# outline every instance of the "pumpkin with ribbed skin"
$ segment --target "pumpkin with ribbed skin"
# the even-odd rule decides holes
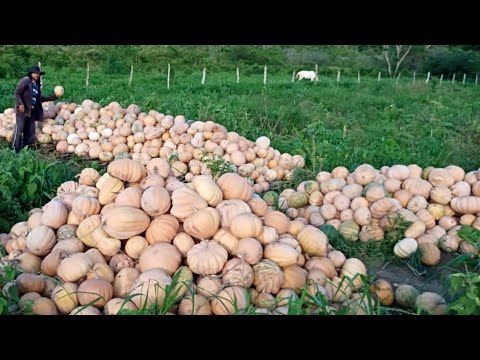
[[[262,198],[258,197],[253,197],[248,203],[251,209],[254,214],[260,217],[263,217],[266,213],[268,209],[268,207],[266,203]]]
[[[355,241],[359,239],[359,234],[360,228],[358,224],[353,220],[347,220],[342,223],[337,231],[343,236],[344,240]]]
[[[405,230],[405,237],[409,238],[413,238],[415,239],[424,233],[426,229],[426,225],[422,221],[418,220],[414,222]]]
[[[237,215],[233,219],[230,228],[231,233],[238,238],[246,238],[251,237],[255,238],[261,235],[263,231],[263,226],[261,220],[255,215],[251,213],[245,213]]]
[[[170,199],[170,195],[167,190],[163,187],[158,185],[154,185],[147,188],[143,193],[141,199],[141,206],[144,211],[150,216],[155,217],[166,213],[170,209],[171,203]]]
[[[254,274],[253,268],[245,261],[241,259],[237,258],[233,258],[225,263],[222,273],[223,284],[227,286],[232,286],[232,285],[245,287],[248,288],[253,284]]]
[[[172,207],[170,213],[178,219],[182,221],[193,214],[197,211],[208,207],[208,203],[195,191],[186,187],[173,191],[171,198],[172,203]]]
[[[454,184],[455,183],[455,179],[447,170],[439,168],[434,168],[436,169],[431,170],[428,175],[428,181],[434,186],[443,186],[448,187]]]
[[[19,294],[22,295],[30,292],[34,292],[41,293],[44,291],[46,284],[44,279],[40,276],[33,274],[26,273],[22,273],[16,278],[15,283],[16,287]]]
[[[209,207],[207,207],[196,212],[189,216],[185,221],[183,225],[185,232],[191,236],[198,239],[205,239],[210,238],[218,231],[220,224],[220,217],[216,209]]]
[[[289,207],[296,208],[301,208],[307,205],[309,201],[309,199],[308,194],[301,192],[296,192],[288,197],[287,199],[287,203]]]
[[[353,173],[353,176],[356,183],[362,185],[366,185],[374,180],[376,176],[376,172],[375,170],[371,165],[367,164],[363,164],[359,166],[358,166]]]
[[[54,231],[49,227],[45,225],[38,225],[29,233],[26,242],[26,247],[30,253],[35,254],[33,255],[43,256],[48,254],[56,244],[56,240]]]
[[[428,266],[433,266],[439,263],[441,258],[441,254],[440,251],[436,245],[431,243],[421,243],[418,248],[418,250],[420,254],[420,259],[422,263]]]
[[[367,276],[367,271],[365,265],[358,259],[354,258],[350,258],[345,261],[342,267],[340,274],[341,278],[348,276],[352,280],[355,276],[355,280],[352,281],[352,285],[357,288],[363,285],[363,281],[358,275],[362,275]]]
[[[182,258],[178,250],[172,245],[168,243],[160,242],[146,247],[140,255],[139,259],[139,263],[140,271],[144,272],[151,269],[158,268],[163,270],[167,275],[171,276],[179,267],[181,263]]]
[[[401,240],[394,246],[394,254],[398,257],[402,259],[408,258],[409,257],[416,252],[418,248],[418,244],[416,240],[412,238],[405,238]]]
[[[280,290],[282,285],[284,281],[284,274],[281,268],[273,261],[266,259],[264,259],[259,262],[253,266],[255,274],[254,281],[254,286],[259,293],[264,291],[268,293],[275,294]]]
[[[300,294],[303,287],[305,287],[307,280],[307,271],[304,269],[296,265],[292,265],[290,266],[284,267],[284,281],[281,287],[285,289],[289,288],[294,290],[298,294]]]
[[[283,213],[279,211],[268,211],[264,216],[264,224],[271,227],[275,228],[280,235],[285,233],[288,232],[289,227],[290,223],[290,219]]]
[[[162,305],[165,298],[165,289],[172,281],[171,277],[166,274],[163,270],[157,268],[153,268],[141,273],[133,283],[130,290],[130,295],[132,295],[131,302],[139,309],[149,308],[153,303],[157,303],[159,307]]]
[[[213,314],[218,315],[229,315],[237,312],[241,312],[248,307],[248,303],[246,293],[246,289],[239,286],[231,286],[222,290],[212,298],[211,302],[211,306]]]
[[[55,230],[59,228],[66,223],[68,214],[67,210],[63,204],[63,203],[57,200],[53,200],[49,202],[42,208],[43,212],[40,219],[42,224],[47,226]]]
[[[211,304],[205,296],[198,294],[193,294],[193,299],[191,294],[189,294],[183,298],[179,305],[178,312],[179,315],[212,315],[212,311]]]
[[[88,304],[97,308],[101,308],[112,298],[113,292],[113,288],[111,284],[107,281],[103,279],[88,279],[80,284],[78,291],[77,298],[78,296],[78,302],[82,305]]]
[[[147,174],[145,166],[139,162],[129,159],[120,159],[112,162],[108,165],[107,170],[108,174],[118,179],[128,182],[135,183],[141,181]]]
[[[164,214],[154,219],[150,224],[146,231],[145,237],[150,244],[153,244],[159,242],[172,242],[177,233],[178,229],[180,225],[176,217],[169,214]]]
[[[68,314],[74,310],[79,304],[77,295],[78,287],[75,283],[65,283],[64,284],[56,286],[52,292],[51,297],[52,300],[55,304],[60,313],[64,314]]]
[[[216,241],[204,240],[198,244],[194,245],[187,254],[187,264],[194,274],[209,275],[216,274],[221,271],[228,259],[228,252],[220,245]]]
[[[92,215],[99,214],[101,209],[101,205],[95,197],[83,196],[78,196],[73,200],[72,205],[72,210],[78,220],[81,221],[88,217]]]
[[[480,197],[472,196],[466,196],[462,197],[454,197],[451,201],[450,205],[453,210],[457,213],[462,215],[467,214],[476,214],[480,212]]]
[[[328,238],[321,230],[310,225],[306,225],[300,232],[297,236],[297,238],[303,251],[308,254],[314,256],[326,256],[327,252],[328,242]]]
[[[222,191],[218,185],[208,176],[204,175],[194,176],[192,183],[195,190],[200,196],[208,202],[209,206],[216,207],[223,199],[223,195]]]
[[[291,246],[277,241],[269,244],[265,247],[263,255],[265,259],[269,259],[276,262],[279,266],[284,267],[295,265],[297,261],[299,255],[297,251]]]
[[[253,189],[250,185],[245,178],[233,173],[225,173],[217,180],[217,184],[220,188],[222,190],[224,199],[228,200],[235,199],[239,199],[248,202],[252,198],[253,194]]]
[[[143,233],[150,225],[150,218],[142,210],[126,206],[116,206],[107,210],[103,216],[102,221],[104,225],[104,229],[107,234],[118,239],[128,239],[136,235]]]
[[[99,204],[104,205],[114,202],[117,196],[124,188],[124,183],[118,179],[113,177],[109,177],[102,185],[98,196]],[[101,178],[97,183],[97,187],[100,182]]]

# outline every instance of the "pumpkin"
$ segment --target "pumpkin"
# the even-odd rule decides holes
[[[445,209],[443,205],[439,204],[429,204],[427,208],[427,211],[431,214],[434,219],[434,220],[438,220],[445,215]]]
[[[93,264],[89,258],[85,253],[77,253],[69,256],[61,261],[57,268],[57,274],[63,281],[68,282],[75,282],[86,276],[88,272],[91,268]]]
[[[149,308],[153,304],[159,307],[162,305],[165,298],[166,288],[172,281],[171,277],[167,275],[164,271],[158,268],[152,268],[141,273],[133,283],[130,290],[131,302],[140,310]]]
[[[341,268],[344,263],[346,260],[346,258],[344,254],[340,251],[335,250],[328,253],[328,257],[332,262],[336,268]]]
[[[113,297],[125,298],[128,294],[131,288],[134,281],[136,280],[140,273],[138,269],[134,268],[124,268],[118,272],[115,276],[113,284]]]
[[[283,267],[287,267],[296,264],[299,255],[295,248],[289,245],[279,242],[274,242],[269,244],[265,247],[263,256],[265,259],[269,259],[276,262],[279,266]]]
[[[146,247],[140,255],[139,259],[139,263],[140,271],[143,272],[150,269],[157,268],[162,269],[166,274],[171,276],[179,267],[182,259],[180,254],[176,248],[172,245],[168,243],[161,242]]]
[[[200,277],[198,278],[197,283],[197,290],[198,294],[205,296],[208,299],[210,299],[215,295],[223,288],[221,280],[216,276],[210,275],[211,276]]]
[[[124,185],[122,181],[113,177],[109,177],[102,185],[98,196],[98,200],[101,205],[105,205],[114,202],[118,194],[124,189]],[[97,187],[101,180],[101,178],[97,183]]]
[[[192,181],[193,187],[198,194],[204,199],[208,202],[209,206],[216,207],[223,199],[223,194],[221,188],[209,177],[205,175],[201,175],[199,176],[195,176]]]
[[[394,254],[398,257],[402,259],[406,259],[412,255],[416,252],[418,248],[418,244],[416,240],[412,238],[405,238],[401,240],[394,246]]]
[[[327,236],[320,230],[310,225],[306,225],[300,232],[297,236],[298,240],[303,252],[313,256],[326,256],[327,252],[328,240]]]
[[[253,190],[252,188],[245,178],[233,173],[225,173],[217,180],[217,184],[223,192],[223,196],[226,200],[237,199],[247,202],[252,198],[253,194]]]
[[[152,174],[159,175],[166,179],[169,175],[171,170],[169,165],[167,161],[165,159],[161,158],[154,158],[147,163],[146,169],[149,175],[154,175]]]
[[[57,315],[58,313],[57,309],[55,305],[52,300],[44,297],[40,297],[33,302],[32,310],[32,314],[39,315]]]
[[[53,230],[49,227],[45,225],[37,225],[28,235],[26,242],[26,247],[30,253],[34,254],[32,255],[44,256],[50,253],[56,242],[55,234]]]
[[[28,252],[24,252],[14,257],[14,259],[19,269],[25,272],[31,273],[34,272],[39,272],[41,269],[41,264],[42,260],[39,257]]]
[[[297,208],[295,209],[300,208],[305,206],[308,204],[309,200],[308,194],[301,192],[296,192],[288,197],[287,200],[288,207]]]
[[[138,310],[132,302],[122,298],[113,298],[107,302],[104,307],[104,314],[107,315],[117,315],[119,311],[124,310]]]
[[[338,231],[342,236],[345,240],[354,241],[358,240],[359,238],[359,234],[360,228],[358,224],[355,221],[351,220],[347,220],[342,223],[339,228]]]
[[[340,274],[340,278],[349,277],[349,281],[352,281],[352,285],[357,288],[361,286],[364,283],[359,275],[367,276],[367,271],[365,266],[359,259],[355,258],[350,258],[345,261],[342,267]]]
[[[459,181],[450,187],[452,197],[456,197],[469,196],[472,191],[475,196],[479,196],[480,194],[480,183],[479,181],[477,185],[471,186],[467,182],[463,181]]]
[[[284,281],[281,287],[286,289],[289,288],[294,290],[298,294],[300,294],[302,289],[305,287],[307,279],[307,271],[299,266],[295,265],[284,267]]]
[[[210,303],[206,297],[202,295],[198,294],[191,294],[181,300],[178,310],[178,315],[212,315],[212,309]]]
[[[444,169],[438,168],[434,168],[436,169],[431,170],[428,175],[428,181],[434,186],[444,186],[448,187],[454,184],[455,183],[455,179],[450,173],[450,172]]]
[[[421,221],[418,220],[414,222],[405,230],[405,237],[415,239],[424,233],[426,229],[426,225]]]
[[[438,204],[446,205],[450,203],[452,196],[451,192],[449,188],[444,186],[437,186],[432,188],[430,192],[430,199],[434,202]]]
[[[415,302],[415,307],[420,310],[422,310],[430,314],[434,312],[439,306],[446,305],[446,301],[438,294],[431,292],[424,292],[416,297]]]
[[[253,238],[244,238],[239,240],[235,249],[234,255],[246,261],[251,265],[255,264],[262,259],[263,255],[263,248],[260,242]]]
[[[141,190],[135,187],[129,187],[123,190],[116,196],[114,204],[117,206],[127,206],[134,207],[140,209],[141,207],[141,200],[142,194]]]
[[[410,177],[410,170],[407,166],[403,165],[393,165],[393,166],[389,168],[386,174],[387,179],[388,178],[393,178],[402,181]]]
[[[68,214],[67,210],[64,205],[59,200],[53,200],[49,202],[42,208],[43,212],[41,216],[41,223],[55,230],[59,228],[66,223]]]
[[[435,220],[431,213],[428,210],[424,209],[420,209],[415,215],[417,216],[418,220],[422,221],[426,226],[427,229],[430,229],[434,227],[435,225]]]
[[[221,228],[214,234],[213,239],[225,248],[229,254],[234,254],[238,243],[238,238],[231,233],[228,228]],[[266,226],[265,228],[264,226],[264,232],[265,230]]]
[[[286,233],[288,231],[290,223],[290,220],[286,215],[279,211],[268,211],[264,216],[264,225],[272,227],[276,229],[279,235]]]
[[[101,206],[97,199],[93,197],[85,196],[78,196],[73,200],[72,205],[72,210],[76,217],[79,221],[83,221],[87,217],[100,213]]]
[[[384,230],[380,227],[377,225],[363,225],[361,229],[359,236],[360,241],[365,242],[367,242],[371,240],[383,240],[384,238]]]
[[[305,264],[305,268],[309,273],[315,270],[320,270],[325,276],[325,277],[330,279],[338,275],[334,264],[329,258],[325,257],[311,257]]]
[[[253,197],[252,199],[248,201],[248,204],[254,214],[260,217],[263,217],[266,213],[268,209],[268,207],[266,203],[262,198],[258,197]]]
[[[51,299],[54,303],[61,314],[68,314],[72,312],[79,304],[77,294],[78,288],[76,284],[67,282],[61,285],[56,286],[53,290],[51,295]]]
[[[144,211],[150,216],[155,217],[164,214],[169,210],[171,205],[170,196],[167,190],[161,186],[157,185],[154,185],[147,188],[143,193],[141,199],[141,206]]]
[[[15,283],[18,293],[21,295],[31,292],[42,293],[46,285],[45,280],[40,276],[34,274],[26,273],[22,273],[16,278]]]
[[[73,312],[71,312],[69,315],[102,315],[101,311],[98,309],[92,306],[80,306],[71,311]]]
[[[323,204],[323,194],[319,191],[315,191],[310,194],[309,199],[308,201],[310,205],[314,205],[319,206]]]
[[[423,197],[421,196],[414,196],[409,199],[407,206],[406,206],[408,210],[412,211],[413,213],[417,213],[419,210],[427,208],[428,204],[427,200]]]
[[[324,194],[335,191],[339,191],[346,185],[346,181],[344,179],[338,178],[333,178],[329,180],[321,183],[320,188],[321,192]]]
[[[388,178],[383,184],[383,186],[386,192],[390,193],[394,193],[401,188],[401,181],[395,178]]]
[[[173,216],[169,214],[165,214],[158,217],[153,220],[147,230],[145,236],[150,245],[159,242],[165,242],[169,243],[173,240],[177,233],[178,229],[180,225],[177,219]]]
[[[234,258],[226,262],[222,270],[222,278],[224,286],[240,286],[248,288],[253,284],[254,276],[254,272],[252,267],[244,260],[238,258]]]
[[[90,168],[85,168],[76,177],[79,177],[79,184],[89,186],[95,186],[97,182],[100,178],[100,175],[97,170]]]
[[[419,295],[420,294],[418,290],[412,286],[407,284],[402,284],[396,289],[395,294],[395,299],[398,304],[407,309],[413,309],[415,305],[415,301],[416,299]]]
[[[254,281],[254,285],[257,291],[260,293],[264,291],[268,293],[275,294],[279,291],[284,281],[284,274],[280,267],[276,263],[268,259],[264,259],[254,265],[253,267],[255,274]]]
[[[115,178],[128,182],[136,183],[142,180],[147,174],[145,166],[138,162],[130,159],[120,159],[112,162],[108,165],[107,170],[108,174]]]
[[[349,172],[347,168],[342,166],[338,166],[332,170],[332,176],[335,178],[345,178],[348,176]]]
[[[211,275],[216,274],[222,270],[228,258],[228,252],[220,245],[214,241],[205,240],[195,245],[187,252],[187,262],[189,267],[193,273],[204,275]]]
[[[222,290],[213,297],[211,301],[211,306],[213,314],[218,315],[228,315],[236,313],[242,313],[244,309],[246,309],[248,305],[247,295],[245,289],[239,286],[231,286]]]
[[[103,216],[102,221],[104,225],[104,229],[107,234],[118,239],[128,239],[136,235],[143,233],[150,226],[150,219],[142,210],[126,206],[116,206],[107,210]]]
[[[196,212],[189,216],[184,222],[183,227],[186,233],[195,238],[200,239],[204,239],[212,237],[218,230],[220,225],[220,218],[219,214],[215,208],[207,207]]]
[[[428,266],[433,266],[439,263],[440,261],[441,255],[440,251],[436,245],[431,243],[421,243],[418,248],[418,250],[420,254],[420,259],[422,263]]]
[[[381,304],[385,306],[389,306],[394,302],[395,298],[393,290],[391,284],[387,281],[383,279],[377,279],[370,287],[370,292],[376,295],[378,298]]]
[[[456,197],[452,198],[450,205],[453,210],[458,214],[464,215],[465,214],[476,214],[480,212],[480,198],[476,196],[466,196],[462,197]]]
[[[61,261],[69,255],[66,251],[60,250],[56,250],[58,251],[53,251],[44,258],[41,264],[41,270],[44,275],[51,276],[55,276],[57,272],[58,265],[59,265]]]
[[[362,185],[366,185],[374,180],[377,174],[375,170],[371,165],[367,164],[363,164],[359,166],[358,166],[353,173],[353,177],[356,183]]]
[[[261,220],[255,215],[251,213],[244,213],[238,215],[233,218],[231,223],[230,230],[232,234],[238,238],[246,238],[251,237],[255,238],[261,235],[263,231],[263,226]]]
[[[208,207],[207,201],[202,198],[198,193],[191,189],[185,187],[173,191],[171,198],[172,203],[172,207],[170,213],[178,219],[184,221],[188,217],[193,214],[197,211]],[[217,205],[218,212],[219,210]]]
[[[267,293],[261,293],[256,296],[256,297],[254,301],[254,305],[258,308],[270,310],[272,310],[275,308],[276,304],[275,298],[271,294]]]

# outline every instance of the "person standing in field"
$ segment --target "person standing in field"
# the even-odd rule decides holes
[[[33,66],[25,77],[22,78],[18,84],[15,91],[16,104],[15,108],[16,118],[16,125],[12,145],[13,149],[17,153],[24,147],[33,143],[35,139],[35,121],[43,121],[43,111],[42,102],[53,101],[59,97],[54,94],[44,98],[41,93],[40,76],[46,73],[41,71],[39,66]]]

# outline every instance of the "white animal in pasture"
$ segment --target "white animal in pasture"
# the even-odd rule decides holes
[[[308,79],[312,80],[310,81],[318,80],[318,77],[315,71],[299,71],[296,75],[297,80]]]

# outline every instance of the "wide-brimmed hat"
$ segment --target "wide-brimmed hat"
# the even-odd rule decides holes
[[[45,73],[43,70],[42,72],[39,66],[33,66],[28,73],[30,75],[32,73],[39,73],[40,75],[44,75]]]

